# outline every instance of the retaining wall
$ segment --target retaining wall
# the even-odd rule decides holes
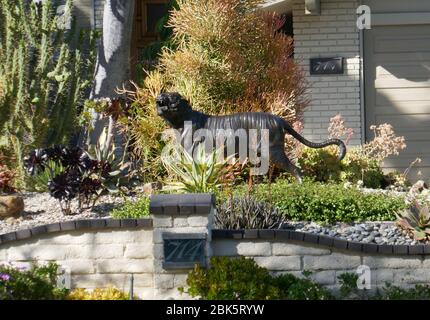
[[[345,272],[356,273],[359,266],[367,266],[370,270],[371,289],[375,290],[384,286],[387,282],[396,285],[407,288],[418,284],[430,284],[430,256],[423,252],[429,252],[430,246],[409,246],[367,245],[340,240],[334,242],[332,238],[313,236],[306,239],[307,234],[278,230],[270,232],[266,230],[250,230],[234,232],[223,230],[214,230],[213,234],[212,247],[214,256],[227,256],[231,257],[244,256],[252,258],[261,266],[270,270],[275,274],[291,273],[297,276],[303,276],[303,271],[311,271],[310,278],[322,284],[331,290],[336,291],[340,288],[338,276]]]

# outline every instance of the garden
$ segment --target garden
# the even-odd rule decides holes
[[[95,31],[81,30],[73,23],[67,28],[61,23],[71,20],[72,1],[66,1],[65,18],[55,15],[57,7],[50,1],[0,1],[0,235],[52,223],[85,219],[138,219],[150,216],[149,203],[153,194],[213,193],[216,197],[215,225],[217,229],[287,229],[367,244],[386,245],[428,245],[430,238],[430,191],[425,179],[412,179],[409,174],[412,167],[421,165],[419,157],[403,172],[383,170],[384,161],[400,154],[408,147],[405,138],[396,134],[396,128],[386,123],[372,125],[373,138],[360,145],[350,145],[354,132],[341,114],[333,115],[327,127],[327,139],[341,139],[347,148],[345,158],[338,160],[338,147],[311,148],[287,134],[284,145],[286,155],[303,173],[303,181],[273,164],[265,175],[253,175],[251,160],[232,156],[224,157],[224,150],[196,148],[194,154],[182,146],[180,139],[157,111],[160,92],[179,92],[194,109],[208,115],[225,115],[244,112],[265,112],[283,119],[300,135],[306,125],[302,117],[310,102],[305,74],[294,56],[294,40],[281,31],[286,18],[256,10],[262,0],[172,1],[170,14],[157,25],[162,38],[144,53],[152,62],[139,65],[139,78],[116,84],[117,89],[105,96],[94,94],[94,71],[97,65],[97,43],[102,35]],[[297,299],[301,300],[350,299],[429,299],[430,289],[423,285],[408,290],[389,285],[376,295],[365,295],[353,286],[358,281],[354,273],[341,276],[341,296],[335,296],[305,275],[298,277],[291,275],[274,276],[250,259],[213,258],[210,269],[195,267],[189,274],[184,292],[203,299]],[[82,289],[66,290],[56,286],[57,265],[52,263],[24,269],[6,265],[0,267],[0,299],[130,299],[130,295],[112,287],[89,292]]]

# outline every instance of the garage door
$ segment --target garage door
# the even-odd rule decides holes
[[[389,123],[393,125],[397,134],[406,136],[407,149],[399,155],[386,160],[384,164],[385,168],[390,169],[404,170],[419,156],[422,160],[420,167],[413,170],[410,178],[416,178],[419,169],[425,178],[430,178],[430,22],[420,21],[420,24],[412,24],[414,14],[407,11],[401,11],[401,1],[404,7],[405,0],[399,1],[399,5],[395,5],[396,1],[390,0],[395,8],[404,15],[403,19],[398,19],[394,13],[392,23],[389,23],[388,15],[382,16],[385,24],[373,26],[371,30],[365,30],[364,35],[365,97],[366,137],[369,140],[373,138],[373,134],[369,129],[370,125],[375,124]],[[423,10],[430,9],[429,2],[423,1],[427,3],[420,13],[422,19]],[[385,9],[378,0],[379,7],[375,7],[376,11]],[[396,21],[400,21],[401,25],[395,25]],[[376,14],[375,21],[379,20]]]

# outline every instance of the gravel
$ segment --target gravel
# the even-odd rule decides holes
[[[61,211],[58,201],[50,196],[49,193],[23,193],[22,195],[24,199],[25,210],[21,216],[17,218],[8,218],[0,221],[0,234],[6,233],[52,223],[83,219],[95,219],[108,217],[110,212],[113,209],[122,205],[124,201],[123,197],[108,195],[102,196],[92,210],[88,209],[73,215],[64,215]],[[132,200],[137,198],[135,194],[127,196],[128,199]]]
[[[419,243],[411,238],[408,234],[397,227],[394,222],[376,222],[356,223],[358,224],[337,223],[333,225],[326,225],[322,226],[312,222],[292,222],[287,225],[288,227],[298,231],[306,232],[314,234],[327,235],[350,241],[366,243],[397,245],[414,245]]]

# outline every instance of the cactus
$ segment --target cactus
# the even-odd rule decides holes
[[[69,143],[70,135],[76,131],[78,106],[83,103],[84,93],[91,83],[95,53],[95,34],[83,30],[78,33],[72,18],[72,0],[67,0],[64,7],[64,12],[61,16],[57,14],[58,4],[52,0],[37,1],[27,0],[0,0],[0,150],[7,150],[14,162],[11,166],[16,169],[21,179],[23,178],[22,155],[32,149],[56,144]],[[72,27],[68,31],[66,26],[69,21]]]

